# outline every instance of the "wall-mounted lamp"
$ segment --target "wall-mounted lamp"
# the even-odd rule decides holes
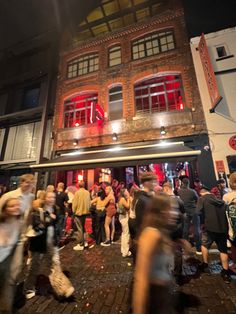
[[[161,135],[165,135],[166,134],[166,130],[164,126],[163,125],[160,129],[160,133]]]
[[[113,141],[117,141],[118,139],[118,137],[116,133],[113,133],[112,136]]]
[[[78,140],[77,139],[73,139],[73,145],[76,146],[78,145]]]

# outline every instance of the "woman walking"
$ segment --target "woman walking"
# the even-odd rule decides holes
[[[172,305],[171,299],[170,288],[172,280],[170,268],[170,265],[172,261],[171,254],[171,246],[167,234],[168,234],[167,227],[171,222],[170,213],[170,201],[168,197],[160,195],[153,198],[149,209],[145,217],[144,222],[143,229],[140,235],[138,243],[138,252],[134,278],[133,301],[133,313],[138,314],[169,314],[173,313],[171,305]]]
[[[121,251],[122,257],[127,257],[131,256],[131,252],[129,250],[129,244],[130,236],[128,223],[130,206],[131,204],[131,198],[127,189],[121,189],[118,204],[118,208],[117,210],[119,214],[119,220],[122,228],[121,241]]]

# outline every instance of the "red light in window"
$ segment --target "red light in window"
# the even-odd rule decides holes
[[[77,127],[81,125],[80,124],[79,122],[75,122],[75,126]]]
[[[83,181],[83,175],[79,174],[78,177],[78,181]]]
[[[184,106],[182,100],[182,96],[179,96],[179,109],[182,110],[184,109]]]

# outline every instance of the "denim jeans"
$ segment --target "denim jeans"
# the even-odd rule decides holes
[[[79,216],[76,215],[74,219],[74,221],[77,231],[76,230],[76,235],[78,242],[79,245],[84,246],[86,238],[85,229],[85,224],[87,215],[83,215]]]
[[[197,214],[192,214],[194,215],[187,214],[185,218],[184,223],[183,238],[187,240],[189,240],[189,231],[191,223],[193,224],[194,234],[194,239],[196,248],[199,252],[201,249],[201,239],[200,232],[201,234],[200,227],[200,216]]]

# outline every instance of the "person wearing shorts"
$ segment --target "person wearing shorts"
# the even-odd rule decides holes
[[[228,269],[227,239],[228,231],[228,224],[226,214],[226,204],[221,200],[211,193],[205,188],[203,188],[199,191],[201,196],[198,201],[197,206],[197,210],[200,214],[202,211],[204,218],[205,230],[202,234],[202,244],[201,248],[203,257],[203,262],[201,266],[202,271],[205,272],[210,273],[208,266],[208,251],[213,243],[215,242],[220,253],[220,257],[222,268],[221,275],[225,283],[230,283],[231,279]]]

